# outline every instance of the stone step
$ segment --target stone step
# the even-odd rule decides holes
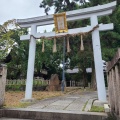
[[[7,118],[3,117],[5,118],[0,118],[0,120],[32,120],[30,119],[24,119],[12,118]]]
[[[5,120],[14,120],[14,119],[17,120],[16,118],[20,118],[18,120],[23,119],[23,120],[26,119],[31,120],[29,119],[34,120],[102,120],[106,118],[107,116],[107,114],[106,113],[102,113],[86,112],[79,112],[59,110],[43,109],[45,110],[41,109],[31,109],[25,108],[27,109],[23,108],[25,109],[21,108],[22,109],[18,108],[20,109],[6,109],[0,110],[1,113],[0,114],[1,119],[0,120],[2,120],[2,116],[3,117],[10,118],[8,119]],[[15,118],[13,119],[9,119],[11,118]],[[3,119],[4,120],[6,119]]]

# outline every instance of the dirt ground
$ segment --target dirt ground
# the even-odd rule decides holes
[[[7,91],[5,94],[5,100],[4,107],[7,108],[22,108],[26,107],[32,103],[22,103],[19,101],[25,97],[25,92],[23,91]],[[74,91],[78,90],[80,88],[66,88],[64,93],[60,91],[53,91],[55,92],[51,91],[52,92],[44,91],[33,91],[33,93],[32,97],[36,99],[37,100],[39,100],[51,97],[65,95],[63,94],[67,94]]]
[[[25,97],[25,92],[21,91],[7,91],[5,94],[5,100],[4,107],[11,108],[15,108],[20,107],[21,108],[22,107],[23,108],[29,105],[31,103],[22,103],[19,101]],[[47,98],[57,96],[61,96],[62,95],[61,91],[52,92],[44,91],[34,91],[32,97],[38,100]]]

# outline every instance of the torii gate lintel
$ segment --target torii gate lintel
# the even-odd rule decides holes
[[[27,35],[24,35],[20,36],[20,40],[30,40],[30,39],[32,35],[37,39],[38,37],[38,39],[43,36],[45,36],[47,38],[52,37],[65,35],[70,34],[68,35],[75,34],[76,34],[80,32],[82,33],[87,32],[97,25],[97,24],[93,26],[82,27],[82,28],[69,29],[67,33],[61,33],[57,34],[54,32],[40,33],[36,33],[33,35],[32,33]],[[113,23],[109,23],[111,24],[99,24],[99,28],[98,29],[99,31],[103,31],[112,30],[114,26],[113,27]]]

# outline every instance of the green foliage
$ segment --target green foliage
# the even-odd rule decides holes
[[[44,8],[46,15],[48,15],[48,13],[50,9],[50,8],[54,6],[55,10],[55,13],[66,11],[78,9],[81,7],[79,5],[81,4],[86,5],[86,3],[87,5],[86,0],[71,0],[73,1],[67,0],[42,0],[42,2],[40,4],[40,8]]]
[[[112,59],[117,50],[120,46],[120,26],[119,28],[120,24],[120,20],[118,18],[119,15],[117,14],[120,14],[120,6],[118,6],[115,11],[111,16],[107,17],[108,23],[110,20],[111,24],[113,21],[114,26],[114,30],[113,31],[101,32],[101,40],[102,54],[104,60],[109,61]]]
[[[13,29],[16,25],[14,20],[10,20],[6,21],[3,25],[0,25],[0,62],[2,58],[3,60],[8,54],[10,50],[11,50],[15,43],[15,40],[13,36],[14,36],[14,29],[11,30],[10,27],[13,27]]]
[[[15,84],[13,85],[6,85],[6,91],[12,90],[13,91],[20,91],[23,90],[21,91],[25,90],[25,85],[21,85]]]
[[[15,41],[16,45],[13,46],[10,53],[11,59],[11,61],[7,64],[8,68],[9,71],[12,71],[10,72],[8,72],[8,78],[11,79],[16,79],[21,77],[25,77],[26,76],[26,72],[28,59],[28,48],[29,50],[28,45],[29,47],[28,42],[29,41],[20,42],[20,39],[18,33],[19,35],[19,31],[15,31],[15,35],[17,35],[13,37],[15,37]]]

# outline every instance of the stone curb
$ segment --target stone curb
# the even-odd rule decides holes
[[[106,113],[110,113],[111,109],[110,111],[110,108],[108,104],[104,104],[104,108]]]
[[[84,110],[85,111],[87,112],[90,111],[93,103],[97,98],[91,98],[93,99],[89,99],[87,104]]]

